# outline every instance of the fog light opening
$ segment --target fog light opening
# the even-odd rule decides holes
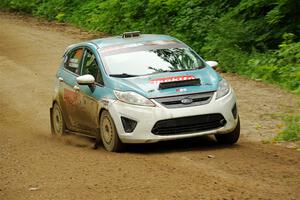
[[[232,109],[232,112],[234,119],[237,119],[237,108],[236,103],[235,103]]]
[[[128,133],[129,133],[133,132],[137,124],[137,122],[136,121],[125,117],[121,117],[122,124],[125,132]]]

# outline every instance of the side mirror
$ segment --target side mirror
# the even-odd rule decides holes
[[[80,85],[93,85],[95,83],[95,79],[92,75],[88,74],[84,75],[83,75],[76,78],[77,83]]]
[[[214,69],[216,69],[217,65],[218,67],[218,62],[214,61],[206,61],[206,63]]]

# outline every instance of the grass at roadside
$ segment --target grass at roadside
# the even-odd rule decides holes
[[[283,121],[285,122],[285,126],[284,130],[277,135],[277,137],[275,137],[275,141],[295,141],[300,140],[300,114],[295,114],[297,115],[288,115],[283,117]]]

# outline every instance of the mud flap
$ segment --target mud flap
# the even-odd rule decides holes
[[[94,149],[97,149],[101,142],[101,137],[100,128],[97,128],[97,131],[95,141]]]
[[[53,124],[53,120],[52,115],[53,111],[53,107],[51,107],[50,110],[50,120],[51,134],[54,135],[55,134]]]

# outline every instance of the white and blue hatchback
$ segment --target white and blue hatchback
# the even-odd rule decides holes
[[[175,38],[164,35],[139,34],[139,32],[128,32],[120,36],[97,39],[69,46],[63,56],[63,60],[56,74],[55,87],[52,106],[50,110],[52,134],[63,135],[69,132],[88,136],[96,138],[96,145],[102,140],[105,149],[109,151],[120,151],[125,143],[150,143],[160,141],[194,137],[213,134],[218,142],[225,144],[235,144],[240,136],[240,125],[237,110],[235,93],[227,81],[220,76],[213,68],[218,63],[211,61],[205,62],[199,55],[188,46]]]

